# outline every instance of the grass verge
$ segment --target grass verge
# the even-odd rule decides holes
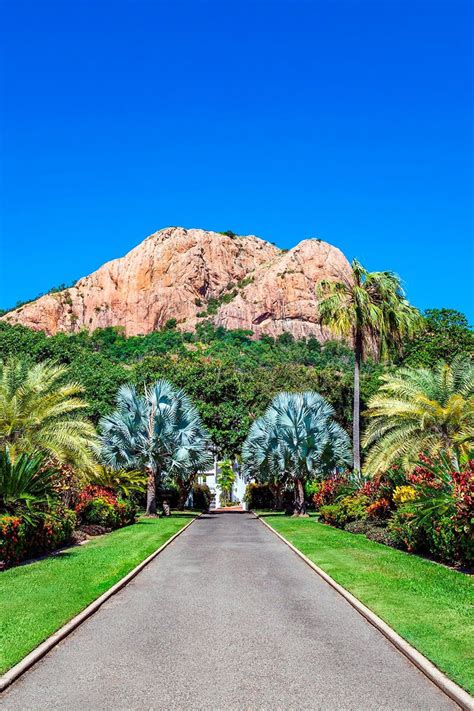
[[[474,636],[474,578],[421,558],[368,540],[362,535],[352,534],[317,522],[313,519],[296,519],[277,514],[260,513],[261,517],[304,554],[381,618],[414,647],[429,659],[450,678],[470,692],[474,694],[474,649],[472,643]]]
[[[49,636],[105,592],[182,528],[195,516],[191,513],[177,513],[169,518],[141,519],[135,524],[91,540],[87,544],[63,550],[58,554],[27,564],[18,566],[0,573],[0,675],[5,672],[19,661]]]

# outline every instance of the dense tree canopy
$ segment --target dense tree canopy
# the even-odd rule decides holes
[[[336,419],[349,431],[352,421],[351,403],[352,399],[354,357],[350,348],[338,341],[331,341],[322,346],[314,337],[297,341],[288,333],[276,339],[266,336],[256,341],[248,331],[228,331],[204,321],[194,333],[180,333],[171,322],[164,330],[143,336],[125,337],[120,328],[98,329],[92,333],[58,334],[52,337],[23,327],[0,323],[0,360],[14,354],[24,356],[33,363],[49,359],[68,367],[69,377],[84,387],[83,397],[89,404],[88,412],[95,423],[114,409],[116,394],[122,384],[133,383],[141,393],[145,386],[164,377],[186,391],[194,402],[222,457],[238,453],[253,421],[263,413],[275,394],[281,391],[302,391],[310,389],[321,393],[335,409]],[[361,368],[361,401],[363,411],[377,389],[380,377],[388,368],[368,360]],[[466,348],[472,334],[463,324],[460,314],[446,337],[446,348],[456,352],[460,342]],[[416,346],[409,344],[411,358]],[[427,311],[426,318],[432,318]]]
[[[439,361],[451,362],[457,355],[472,354],[474,350],[474,332],[470,329],[468,321],[464,314],[452,309],[429,309],[425,312],[422,327],[416,337],[406,343],[404,361],[406,365],[426,367],[432,367]]]

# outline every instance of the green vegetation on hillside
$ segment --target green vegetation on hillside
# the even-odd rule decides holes
[[[12,355],[23,356],[35,363],[50,359],[68,366],[69,378],[82,384],[90,415],[95,423],[114,408],[118,388],[125,383],[135,384],[139,390],[160,378],[166,378],[186,391],[196,404],[204,423],[222,454],[233,454],[239,451],[253,421],[262,414],[274,395],[281,391],[316,390],[334,407],[337,421],[349,431],[352,423],[352,402],[354,357],[350,348],[337,340],[321,345],[314,337],[297,341],[288,333],[275,339],[268,336],[253,341],[249,331],[229,331],[205,321],[192,333],[182,333],[170,322],[164,330],[143,336],[125,337],[119,328],[98,329],[90,334],[85,330],[75,334],[60,333],[52,337],[23,327],[0,323],[0,360]],[[463,315],[450,311],[446,317],[451,325],[441,340],[436,334],[436,324],[445,318],[428,311],[423,324],[423,336],[418,336],[406,343],[407,359],[411,365],[416,357],[422,364],[441,358],[452,359],[456,354],[474,351],[472,334]],[[361,411],[365,411],[369,398],[377,391],[380,375],[393,366],[376,364],[370,359],[361,366]]]

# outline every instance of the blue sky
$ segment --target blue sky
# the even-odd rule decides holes
[[[91,272],[107,260],[121,256],[154,230],[171,225],[253,233],[287,248],[310,236],[331,242],[372,269],[391,269],[401,274],[410,300],[420,308],[447,307],[463,310],[474,323],[472,207],[472,2],[353,0],[246,2],[75,1],[59,2],[4,0],[2,7],[2,74],[1,159],[2,167],[0,308]]]

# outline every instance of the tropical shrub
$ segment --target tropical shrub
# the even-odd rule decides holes
[[[82,524],[91,525],[97,525],[112,529],[118,528],[135,522],[137,510],[135,505],[131,499],[120,499],[113,490],[93,485],[89,485],[81,492],[76,510]]]
[[[404,485],[395,487],[393,494],[393,500],[395,505],[399,506],[412,501],[416,499],[417,495],[416,489],[410,485]]]
[[[17,514],[25,518],[38,516],[49,504],[54,494],[53,478],[55,473],[53,469],[46,467],[44,461],[44,456],[40,454],[31,457],[24,453],[19,455],[16,461],[12,461],[10,449],[0,450],[0,511],[12,514]]]
[[[325,505],[319,508],[319,519],[325,523],[336,527],[343,528],[349,520],[345,510],[341,503],[336,503]]]
[[[351,533],[365,535],[371,527],[371,525],[368,520],[358,520],[347,523],[344,527],[344,531],[345,530]]]
[[[72,538],[76,523],[76,516],[75,512],[65,508],[59,507],[33,521],[24,519],[20,516],[14,516],[6,514],[0,516],[0,566],[7,567],[33,557],[56,549],[72,542]]]
[[[275,509],[275,497],[273,492],[268,484],[261,484],[254,482],[247,484],[244,497],[244,500],[247,504],[249,509]]]
[[[390,513],[390,500],[383,498],[381,498],[369,504],[366,509],[367,517],[373,519],[384,519],[388,517]]]
[[[385,527],[382,526],[368,525],[365,531],[366,538],[375,542],[383,544],[389,546],[395,547],[395,542],[393,537],[390,531]]]
[[[211,499],[211,492],[207,484],[201,484],[195,483],[192,488],[193,500],[193,508],[206,511],[208,510],[210,505]]]
[[[346,522],[357,520],[363,520],[368,518],[368,500],[366,496],[362,494],[356,493],[355,495],[343,497],[339,502],[346,516]]]
[[[415,510],[412,504],[405,504],[396,510],[388,523],[388,528],[397,547],[403,548],[409,552],[426,552],[427,548],[423,528],[416,516]]]
[[[333,478],[324,479],[316,483],[316,491],[312,498],[313,502],[318,510],[323,505],[332,504],[342,493],[347,488],[348,482],[347,477],[331,477]]]
[[[0,565],[4,567],[22,561],[26,556],[27,544],[24,525],[21,517],[6,514],[0,515]]]
[[[236,476],[234,469],[230,460],[227,459],[220,462],[218,472],[217,483],[221,491],[221,504],[225,506],[230,502],[230,498],[234,482],[235,482]]]

